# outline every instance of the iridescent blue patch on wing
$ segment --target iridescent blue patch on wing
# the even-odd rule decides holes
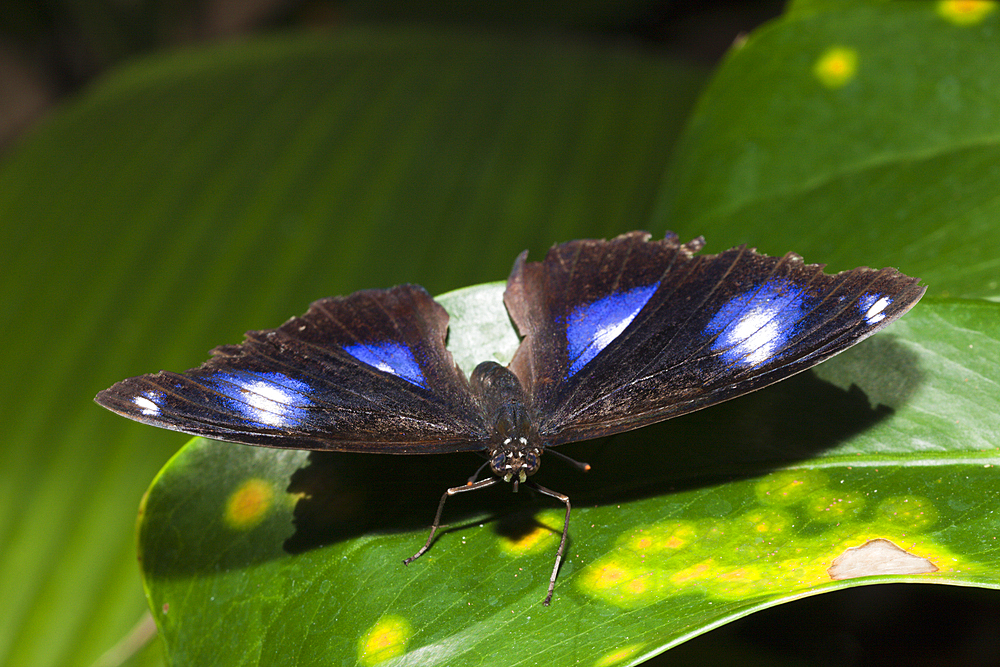
[[[388,341],[384,342],[347,345],[343,348],[346,352],[358,360],[377,369],[397,376],[417,386],[427,388],[425,377],[410,348],[395,342]]]
[[[308,417],[308,408],[314,403],[307,397],[311,389],[308,383],[274,372],[230,371],[216,373],[203,379],[204,383],[223,396],[226,407],[242,416],[251,425],[272,428],[284,428],[304,425]]]
[[[787,343],[797,332],[810,307],[809,298],[802,289],[790,281],[774,278],[757,288],[734,297],[721,308],[705,327],[706,334],[715,337],[711,347],[712,351],[721,351],[723,361],[728,364],[751,367],[767,362],[786,347]]]
[[[575,307],[568,315],[566,332],[570,365],[566,377],[572,377],[622,333],[653,295],[661,283],[658,281],[652,285],[639,287],[607,296],[592,302]]]
[[[859,309],[868,325],[873,325],[884,319],[886,315],[883,311],[893,302],[892,298],[882,295],[870,293],[866,293],[860,299],[858,305]]]

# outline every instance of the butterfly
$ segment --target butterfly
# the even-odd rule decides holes
[[[411,284],[319,300],[304,314],[275,329],[248,332],[242,344],[218,347],[207,362],[182,374],[165,371],[123,380],[97,395],[98,404],[136,421],[213,439],[267,447],[395,454],[416,454],[470,451],[482,453],[486,461],[467,483],[444,492],[426,543],[406,564],[428,551],[440,524],[445,501],[453,495],[505,483],[526,486],[565,505],[564,526],[544,604],[550,604],[565,546],[571,508],[570,498],[532,481],[545,454],[566,458],[551,449],[561,444],[616,434],[704,408],[766,386],[811,367],[865,339],[903,315],[924,295],[925,286],[894,269],[859,268],[831,275],[793,253],[773,258],[742,246],[714,255],[700,255],[703,238],[681,244],[674,233],[654,242],[646,232],[631,232],[609,240],[578,240],[553,246],[541,262],[528,262],[526,250],[515,261],[503,299],[522,340],[508,366],[483,361],[467,379],[446,348],[448,314],[423,288]]]

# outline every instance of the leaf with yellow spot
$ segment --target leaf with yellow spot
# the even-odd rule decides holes
[[[503,519],[552,507],[524,492],[512,501],[501,489],[448,507],[442,532],[426,557],[404,569],[400,561],[421,545],[442,488],[467,480],[476,457],[369,457],[282,452],[193,441],[170,462],[148,490],[138,528],[143,581],[167,656],[175,664],[354,664],[379,619],[404,618],[410,627],[399,663],[460,665],[519,658],[546,665],[574,664],[642,646],[619,662],[629,665],[729,620],[796,597],[873,580],[833,581],[825,571],[843,550],[882,538],[932,561],[939,572],[878,578],[997,588],[996,472],[998,315],[996,304],[936,297],[997,297],[998,11],[959,27],[943,19],[935,3],[819,3],[758,30],[715,73],[676,151],[673,134],[700,78],[653,56],[534,38],[525,42],[345,29],[329,36],[248,41],[134,64],[87,91],[4,156],[0,214],[11,232],[3,267],[9,338],[2,366],[16,382],[7,383],[4,491],[32,503],[7,502],[2,663],[91,665],[115,633],[127,632],[145,599],[131,579],[133,510],[146,482],[180,442],[177,435],[123,423],[89,405],[92,392],[129,374],[196,363],[201,351],[302,311],[312,297],[407,281],[422,282],[433,291],[505,276],[514,255],[527,246],[536,258],[553,241],[613,234],[637,226],[707,237],[712,252],[744,241],[774,255],[793,250],[836,269],[893,265],[926,281],[932,296],[888,332],[806,375],[727,405],[607,441],[564,448],[595,468],[581,477],[548,459],[538,480],[573,497],[570,543],[552,608],[540,608],[552,561],[551,544],[514,555],[503,552]],[[859,67],[848,85],[829,90],[812,71],[823,52],[839,43],[857,51]],[[615,558],[625,574],[604,598],[586,586],[590,565]],[[246,528],[232,530],[226,507],[249,479],[265,480],[275,496],[232,505]],[[811,470],[825,477],[812,492],[756,492],[784,472],[800,483]],[[780,531],[755,531],[747,518],[775,507],[791,518]],[[461,359],[504,357],[489,328]],[[452,297],[456,326],[484,308],[482,300]],[[817,515],[841,498],[860,500],[838,522]],[[670,577],[712,557],[714,569],[675,585]],[[624,544],[661,526],[665,549]],[[513,333],[502,309],[493,325],[509,341]],[[695,535],[668,532],[669,525],[691,526]],[[53,590],[64,604],[52,615]],[[73,299],[51,300],[71,286]]]
[[[405,568],[401,563],[422,544],[444,480],[465,478],[478,463],[462,457],[365,457],[262,449],[194,440],[172,460],[149,490],[139,530],[143,570],[156,620],[169,646],[182,646],[189,635],[271,637],[323,642],[318,654],[371,664],[394,659],[423,664],[470,665],[495,652],[526,654],[551,665],[574,657],[553,635],[569,628],[615,655],[616,646],[642,646],[643,656],[666,648],[697,632],[768,606],[818,592],[875,581],[917,581],[1000,587],[991,556],[1000,557],[1000,519],[994,517],[996,449],[974,449],[970,435],[1000,428],[1000,401],[992,390],[1000,376],[1000,305],[929,301],[891,329],[806,375],[700,413],[604,441],[565,447],[568,453],[593,465],[586,476],[551,461],[539,475],[575,500],[569,543],[551,608],[541,607],[562,522],[562,509],[524,493],[513,496],[504,488],[455,498],[429,552]],[[828,569],[845,550],[882,538],[930,560],[940,570],[834,580]],[[486,285],[440,298],[458,314],[464,303],[499,302],[502,285]],[[213,642],[199,644],[199,659],[225,664],[228,656]],[[745,424],[780,424],[763,443]],[[523,633],[523,615],[544,619],[543,631]],[[938,414],[942,404],[962,406],[962,420]],[[891,374],[905,365],[923,370],[912,377]],[[725,473],[706,476],[724,452]],[[234,516],[249,517],[243,530],[230,530]],[[206,469],[231,480],[206,483]],[[971,351],[966,341],[970,331],[980,332]],[[295,500],[280,503],[264,489]],[[622,494],[624,483],[645,491]],[[824,428],[795,429],[820,420]],[[698,448],[668,446],[697,441]]]
[[[858,54],[856,50],[847,47],[837,46],[829,49],[820,56],[813,69],[815,76],[825,87],[833,89],[842,87],[854,79],[858,68]]]
[[[615,667],[638,653],[643,649],[643,644],[632,644],[608,653],[602,656],[594,663],[594,667]]]
[[[270,483],[261,479],[249,479],[235,490],[226,503],[225,515],[224,519],[226,524],[235,530],[245,530],[253,527],[260,523],[271,508],[274,500],[274,490]]]
[[[947,21],[962,26],[970,26],[979,24],[990,14],[996,11],[998,3],[993,0],[940,0],[936,3],[938,14]]]
[[[359,641],[358,650],[358,663],[370,667],[405,654],[408,642],[413,632],[409,623],[402,617],[393,615],[381,618]]]
[[[510,537],[503,539],[500,545],[501,551],[509,555],[516,556],[548,550],[553,553],[559,542],[564,520],[564,513],[542,512],[537,515],[536,524],[526,532],[515,537]]]
[[[919,531],[927,528],[937,522],[939,515],[937,508],[928,499],[910,495],[905,495],[886,499],[879,504],[878,511],[884,521],[897,526]]]

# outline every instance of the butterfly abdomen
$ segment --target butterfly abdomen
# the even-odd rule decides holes
[[[487,422],[492,426],[493,432],[488,455],[493,473],[507,482],[513,482],[515,488],[539,469],[542,446],[531,413],[527,396],[518,378],[509,369],[494,362],[483,362],[476,367],[470,379],[471,390],[482,408]]]

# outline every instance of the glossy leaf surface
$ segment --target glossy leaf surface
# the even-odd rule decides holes
[[[261,664],[275,664],[295,646],[299,665],[349,661],[370,664],[393,657],[430,664],[481,664],[519,653],[526,663],[569,664],[586,651],[613,664],[629,664],[720,623],[804,594],[877,581],[900,580],[1000,587],[992,564],[1000,554],[994,539],[1000,528],[989,509],[999,500],[991,485],[999,458],[991,437],[1000,426],[1000,308],[994,304],[940,301],[920,305],[890,329],[812,371],[741,399],[633,433],[563,448],[595,467],[583,476],[549,458],[539,479],[574,499],[570,556],[564,564],[551,608],[540,606],[562,513],[544,500],[502,490],[453,498],[446,511],[451,525],[423,558],[404,568],[400,561],[421,546],[440,491],[470,475],[479,462],[475,456],[376,456],[275,451],[195,439],[166,467],[146,498],[140,530],[146,584],[174,662],[233,664],[228,646],[242,646]],[[871,540],[887,540],[935,572],[834,581],[828,572],[835,558]],[[496,331],[506,327],[497,284],[446,294],[441,303],[459,313],[467,301],[493,300]],[[459,333],[449,343],[461,354],[467,342]],[[509,345],[497,340],[495,357],[510,355]],[[884,555],[861,569],[878,567]]]
[[[1000,244],[996,231],[1000,208],[997,136],[1000,120],[1000,12],[994,2],[798,2],[784,17],[758,30],[730,52],[701,97],[672,162],[655,219],[682,234],[704,234],[714,252],[719,234],[737,228],[745,230],[741,239],[772,255],[792,247],[812,262],[820,258],[836,271],[862,265],[893,265],[928,282],[932,295],[994,296],[1000,293]]]

